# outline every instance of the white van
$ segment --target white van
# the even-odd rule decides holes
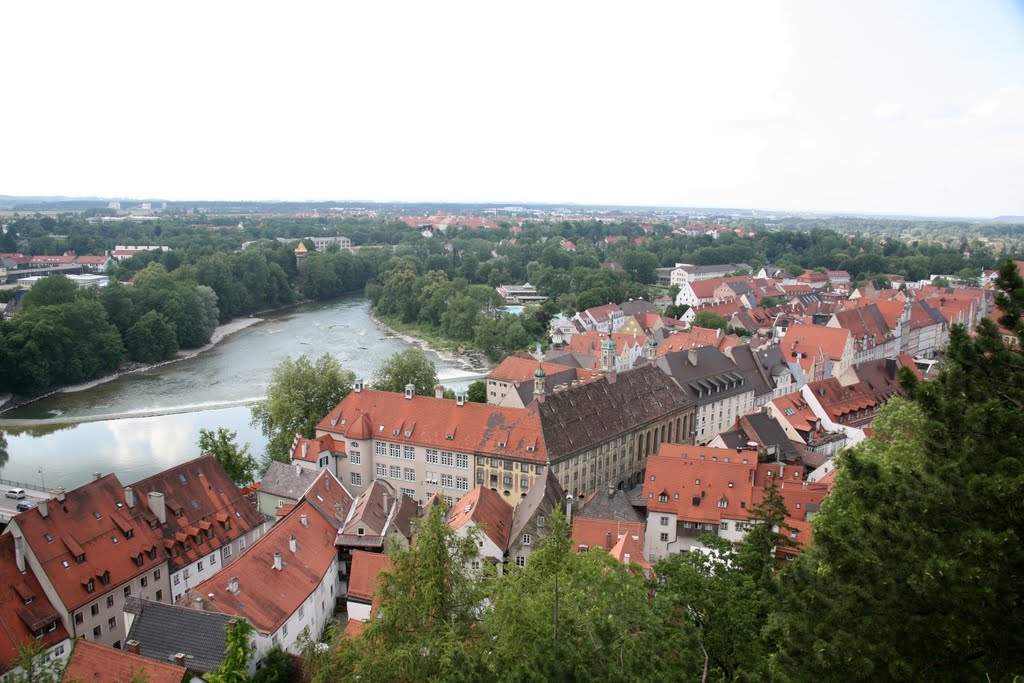
[[[6,491],[5,497],[15,499],[21,499],[25,498],[26,494],[24,489],[17,488],[13,488]]]

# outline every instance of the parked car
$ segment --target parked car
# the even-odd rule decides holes
[[[18,511],[26,511],[35,508],[37,505],[37,503],[33,501],[20,501],[16,507]]]
[[[21,499],[25,498],[26,494],[24,489],[18,488],[7,489],[5,496],[8,498],[17,499]]]

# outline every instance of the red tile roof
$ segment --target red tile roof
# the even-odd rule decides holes
[[[904,302],[897,300],[889,300],[880,298],[862,297],[861,298],[849,300],[842,302],[843,307],[847,310],[865,308],[873,305],[877,307],[882,317],[890,329],[895,330],[904,310]]]
[[[830,328],[819,325],[792,325],[788,328],[781,345],[785,356],[788,360],[794,357],[792,353],[803,352],[813,357],[815,351],[820,348],[834,361],[840,360],[845,350],[847,342],[850,338],[850,331],[840,328]]]
[[[17,515],[12,523],[17,525],[65,607],[72,611],[124,583],[161,565],[168,558],[158,531],[151,530],[139,500],[132,509],[125,505],[124,490],[117,478],[111,474],[66,493],[63,503],[53,498],[46,503],[47,516],[43,516],[41,506]],[[101,579],[109,571],[109,584],[105,587]],[[90,580],[94,586],[93,593],[86,590]]]
[[[692,326],[687,329],[674,332],[667,337],[658,347],[656,352],[658,356],[671,352],[706,346],[718,347],[723,336],[722,331],[716,328],[705,328]]]
[[[753,496],[752,486],[757,463],[757,455],[751,452],[739,454],[732,450],[675,444],[662,444],[658,454],[649,456],[642,493],[650,513],[667,512],[676,514],[680,521],[719,524],[723,516],[728,519],[747,519]],[[720,506],[722,499],[726,504],[725,508]]]
[[[252,545],[221,572],[197,585],[190,593],[211,597],[206,602],[207,607],[247,619],[260,633],[269,634],[276,632],[316,589],[338,557],[335,545],[336,526],[307,501],[301,501],[291,514],[279,521],[260,539]],[[232,593],[229,589],[230,578],[238,578],[238,594]],[[274,569],[275,552],[281,554],[282,570]],[[293,536],[296,540],[297,552],[290,552],[290,540]]]
[[[407,399],[404,394],[365,389],[353,391],[316,426],[318,431],[338,434],[350,439],[382,438],[390,442],[419,445],[435,448],[444,443],[453,451],[485,455],[535,463],[546,463],[546,451],[536,406],[524,409],[502,407],[470,402],[458,406],[456,400],[417,396]]]
[[[644,524],[640,522],[631,522],[603,519],[594,519],[574,516],[572,523],[572,533],[574,549],[579,550],[581,546],[585,546],[589,549],[599,547],[609,551],[619,542],[620,538],[629,535],[638,535],[642,538],[644,534]]]
[[[133,681],[138,674],[149,683],[182,683],[187,673],[186,668],[149,659],[145,657],[105,646],[80,638],[75,644],[62,680],[68,683],[99,682],[114,683],[118,681]]]
[[[333,517],[339,524],[345,520],[354,500],[352,495],[329,469],[323,469],[320,474],[303,495],[303,499],[312,504],[329,517]]]
[[[132,484],[136,501],[132,510],[149,524],[157,523],[155,531],[162,541],[162,546],[170,551],[170,568],[175,571],[206,556],[213,550],[228,544],[263,523],[263,517],[251,503],[249,499],[224,471],[213,455],[206,454]],[[149,492],[163,493],[166,523],[160,525],[149,506]],[[222,522],[225,518],[231,520],[230,529]],[[186,540],[190,547],[187,551],[184,546]]]
[[[297,434],[292,446],[292,454],[291,459],[311,463],[318,463],[321,455],[325,453],[329,455],[333,453],[345,454],[345,441],[333,439],[329,434],[311,439],[306,439]]]
[[[552,363],[541,363],[535,360],[514,356],[508,356],[487,375],[487,379],[509,382],[518,382],[532,381],[536,371],[540,366],[546,374],[550,375],[565,371],[565,366]],[[573,339],[581,335],[573,335]]]
[[[637,563],[644,571],[649,570],[651,566],[649,561],[644,557],[644,536],[642,532],[638,534],[634,533],[627,533],[622,536],[609,552],[611,556],[616,558],[621,563],[626,564]]]
[[[449,512],[448,522],[450,527],[457,530],[471,522],[503,551],[507,550],[513,515],[513,508],[495,491],[481,485],[472,490],[458,500]]]
[[[19,655],[19,648],[32,642],[46,649],[69,637],[57,611],[50,602],[32,571],[22,574],[18,571],[15,558],[15,540],[12,534],[2,534],[0,538],[0,591],[0,674],[14,666]],[[44,632],[38,640],[34,638],[34,633]],[[50,624],[55,625],[54,631],[49,630]]]
[[[75,260],[76,263],[87,265],[102,265],[110,260],[111,256],[102,256],[86,255],[84,256],[78,256]]]
[[[391,571],[391,558],[383,553],[373,553],[360,550],[353,550],[349,577],[348,596],[364,603],[373,603],[377,587],[377,576],[382,572]]]

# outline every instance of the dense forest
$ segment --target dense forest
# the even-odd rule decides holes
[[[884,280],[890,274],[917,281],[939,272],[973,279],[1007,252],[964,241],[951,245],[847,234],[821,228],[806,232],[784,229],[732,232],[726,224],[718,237],[674,235],[668,224],[609,223],[595,220],[536,223],[485,229],[451,228],[449,234],[426,237],[401,222],[366,218],[246,218],[241,227],[224,218],[201,216],[137,222],[90,222],[79,215],[5,218],[0,252],[101,254],[119,244],[150,244],[170,247],[169,251],[144,252],[117,264],[110,274],[117,282],[98,294],[54,284],[28,296],[16,316],[0,324],[0,357],[20,361],[2,364],[0,390],[30,395],[111,372],[124,361],[156,362],[207,343],[216,323],[305,300],[324,300],[365,289],[377,314],[391,324],[411,326],[421,334],[483,351],[492,361],[546,340],[547,323],[553,315],[655,294],[655,269],[683,262],[702,264],[744,262],[756,267],[772,262],[798,273],[807,268],[846,269],[858,280]],[[300,278],[292,245],[275,239],[345,234],[358,250],[312,252],[305,257],[305,274]],[[550,300],[517,314],[506,312],[494,286],[530,281]],[[574,241],[575,251],[562,248],[561,239]],[[628,237],[607,243],[605,237]]]
[[[466,570],[478,551],[472,535],[463,538],[447,526],[442,508],[436,505],[420,523],[411,548],[392,547],[391,569],[379,577],[373,617],[357,637],[338,637],[330,648],[307,647],[307,673],[316,683],[339,680],[386,681],[566,680],[649,681],[1016,681],[1024,670],[1024,522],[1020,513],[1024,492],[1024,355],[1005,346],[996,325],[986,319],[972,338],[955,325],[944,370],[934,382],[919,383],[908,370],[901,377],[910,399],[889,401],[875,422],[873,436],[839,457],[833,491],[813,520],[814,544],[790,562],[776,560],[772,548],[788,544],[785,502],[769,481],[745,539],[736,546],[711,534],[702,539],[713,551],[684,553],[656,563],[649,578],[635,562],[625,566],[600,549],[575,553],[564,517],[549,516],[548,531],[523,568],[511,567],[502,574]],[[1010,264],[1001,274],[1003,323],[1024,343],[1024,283]]]

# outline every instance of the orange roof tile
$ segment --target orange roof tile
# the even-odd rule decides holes
[[[203,596],[213,595],[205,602],[209,608],[247,619],[261,633],[268,634],[276,632],[316,589],[338,558],[335,544],[336,526],[308,502],[302,500],[290,515],[279,521],[263,536],[218,574],[198,584],[192,591]],[[238,594],[232,593],[229,589],[230,578],[238,578]],[[273,567],[276,552],[281,554],[282,569],[278,570]],[[290,552],[290,540],[293,536],[296,540],[297,552]]]
[[[341,435],[351,439],[377,437],[398,443],[435,447],[439,444],[447,444],[451,450],[537,463],[546,463],[546,449],[536,408],[509,408],[470,402],[459,406],[455,400],[418,396],[407,399],[404,394],[364,389],[350,392],[317,426],[317,430]],[[364,434],[369,426],[371,434]]]
[[[507,357],[487,375],[487,379],[509,382],[521,382],[532,381],[538,367],[542,368],[546,374],[555,374],[566,370],[566,366],[553,363],[541,362],[516,356]],[[574,338],[581,335],[573,335]]]
[[[115,475],[111,474],[67,492],[63,503],[51,498],[46,504],[48,514],[44,517],[40,506],[17,515],[12,523],[17,525],[66,608],[72,611],[125,582],[162,564],[167,557],[158,532],[151,530],[139,500],[132,509],[126,506],[123,488]],[[100,576],[109,571],[109,586],[102,586]],[[133,531],[129,539],[121,529],[126,523]],[[95,588],[94,593],[86,590],[91,579]]]
[[[346,453],[344,441],[336,440],[331,435],[325,435],[311,439],[306,439],[297,434],[293,442],[291,459],[311,463],[318,463],[321,456],[325,453]]]
[[[459,500],[455,504],[449,512],[448,525],[456,530],[471,522],[503,551],[507,550],[513,515],[513,508],[495,491],[481,485],[470,491]]]
[[[105,646],[80,638],[75,644],[62,680],[68,683],[99,681],[106,682],[131,681],[141,674],[148,683],[181,683],[187,674],[186,668],[149,659],[145,657]]]
[[[649,511],[675,513],[680,521],[687,521],[719,524],[723,516],[729,519],[746,519],[752,499],[752,485],[758,457],[753,453],[737,453],[733,450],[663,443],[657,455],[649,457],[644,482],[643,495]],[[719,504],[724,500],[725,506]]]
[[[815,350],[820,348],[834,361],[840,360],[845,350],[847,342],[850,338],[850,332],[842,328],[831,328],[818,325],[792,325],[788,328],[781,345],[786,357],[791,358],[795,352],[803,352],[813,355]]]
[[[0,590],[0,674],[15,665],[19,655],[19,649],[29,643],[35,643],[46,649],[69,637],[57,611],[50,602],[32,571],[21,574],[16,566],[15,540],[12,534],[2,534],[0,538]],[[35,633],[43,633],[39,639],[35,639]],[[56,625],[53,631],[48,630],[51,624]]]
[[[644,536],[642,532],[638,534],[634,533],[627,533],[621,536],[615,546],[610,549],[609,554],[617,559],[621,563],[627,565],[633,563],[637,563],[644,571],[649,570],[651,566],[649,561],[645,558],[644,551]]]
[[[380,573],[390,571],[391,567],[391,558],[383,553],[375,553],[359,550],[353,550],[348,588],[349,597],[365,603],[370,603],[374,602],[377,586],[377,578]]]
[[[588,549],[601,547],[609,551],[617,544],[622,537],[629,535],[644,536],[644,522],[628,522],[615,520],[586,518],[575,515],[572,521],[572,533],[574,548],[578,550],[583,545]]]

